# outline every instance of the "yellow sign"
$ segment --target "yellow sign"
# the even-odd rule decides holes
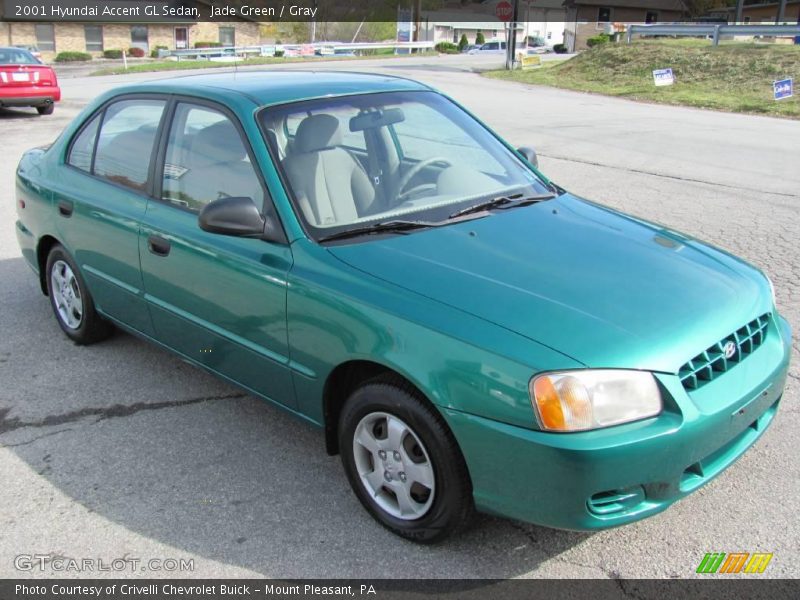
[[[520,67],[524,70],[535,68],[541,66],[541,57],[538,55],[520,55],[519,57]]]

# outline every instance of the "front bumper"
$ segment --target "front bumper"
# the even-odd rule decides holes
[[[775,314],[766,341],[742,363],[689,395],[675,375],[657,375],[665,398],[665,410],[656,418],[594,431],[566,434],[531,430],[452,410],[442,411],[462,449],[472,478],[475,503],[479,510],[550,527],[589,531],[622,525],[656,514],[706,483],[733,463],[760,437],[775,416],[784,389],[790,358],[790,329],[785,320]]]

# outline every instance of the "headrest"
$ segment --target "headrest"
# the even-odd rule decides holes
[[[243,161],[246,155],[246,151],[239,134],[234,125],[229,120],[224,120],[204,128],[197,133],[192,145],[191,151],[193,162],[195,166]]]
[[[307,116],[300,124],[297,130],[293,148],[296,153],[304,153],[322,150],[336,146],[341,143],[341,133],[339,125],[339,121],[336,117],[325,114]]]

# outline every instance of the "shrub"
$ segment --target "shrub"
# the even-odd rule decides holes
[[[462,34],[458,44],[458,51],[463,52],[464,50],[469,44],[466,34]]]
[[[567,49],[565,45],[566,44],[561,43],[560,44],[556,44],[553,46],[553,50],[556,54],[560,54],[567,53]]]
[[[55,62],[61,63],[66,62],[73,62],[88,61],[92,60],[92,56],[90,54],[83,52],[69,51],[65,51],[57,54],[55,58]]]
[[[223,45],[219,42],[205,41],[199,41],[194,43],[194,48],[211,48],[220,47]]]
[[[128,49],[127,54],[128,56],[136,58],[141,58],[145,56],[145,51],[141,48],[136,47],[132,47]]]
[[[450,42],[440,42],[435,45],[435,50],[440,53],[449,54],[459,53],[459,49],[457,45]]]
[[[103,54],[104,58],[111,59],[118,59],[122,58],[122,49],[107,49],[109,50],[104,50]]]
[[[158,58],[159,56],[159,50],[168,50],[168,47],[163,45],[157,45],[152,51],[151,49],[150,57],[153,58]]]
[[[587,46],[591,48],[598,45],[610,42],[610,37],[606,34],[599,34],[599,35],[591,37],[587,39]]]
[[[274,54],[275,57],[283,57],[285,53],[285,51],[283,50],[276,50]]]
[[[476,45],[481,45],[485,43],[485,39],[484,35],[482,31],[478,31],[476,35],[476,42],[475,40]]]

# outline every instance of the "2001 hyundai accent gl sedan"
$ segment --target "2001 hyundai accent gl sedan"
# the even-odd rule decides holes
[[[539,173],[532,150],[515,150],[455,102],[422,84],[403,79],[350,73],[281,72],[188,77],[124,87],[98,97],[49,148],[25,153],[17,172],[19,244],[50,300],[61,329],[78,344],[100,341],[113,324],[150,340],[323,428],[328,452],[339,453],[356,496],[377,520],[397,534],[419,541],[435,541],[463,526],[475,509],[554,527],[589,531],[624,524],[660,512],[728,467],[766,430],[780,402],[789,362],[790,326],[776,313],[770,282],[759,270],[720,250],[667,229],[572,196]]]

